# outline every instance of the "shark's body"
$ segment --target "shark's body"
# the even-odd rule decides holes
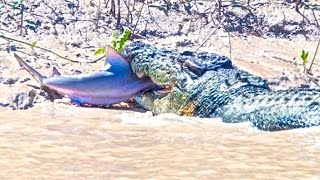
[[[153,83],[149,78],[138,78],[132,71],[127,61],[110,47],[107,47],[107,51],[106,62],[104,70],[89,74],[71,75],[62,75],[54,68],[54,76],[48,78],[43,76],[25,62],[17,55],[15,53],[15,56],[21,66],[27,70],[41,85],[41,88],[47,91],[54,91],[58,94],[69,97],[73,103],[81,105],[110,105],[128,100],[139,92],[152,87]]]
[[[138,92],[148,88],[152,84],[146,79],[140,79],[135,76],[131,75],[121,74],[116,74],[106,71],[102,71],[90,74],[72,75],[67,75],[57,76],[50,78],[44,79],[42,85],[55,90],[60,93],[67,96],[75,103],[79,104],[100,105],[109,105],[125,101],[129,99],[134,96]]]

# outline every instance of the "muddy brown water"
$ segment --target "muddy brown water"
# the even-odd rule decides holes
[[[319,155],[320,147],[320,127],[277,132],[263,132],[252,127],[249,123],[229,124],[223,123],[218,119],[209,119],[191,118],[168,114],[153,117],[148,113],[127,109],[122,110],[112,109],[82,108],[59,104],[44,104],[25,111],[0,111],[0,177],[4,179],[118,179],[293,179],[320,178],[320,159]]]
[[[12,111],[0,110],[0,179],[320,179],[320,160],[319,156],[320,144],[320,127],[277,132],[263,132],[252,127],[249,123],[231,124],[222,123],[219,119],[204,119],[181,117],[169,114],[153,117],[149,114],[128,110],[83,108],[44,103],[34,108],[24,111]],[[294,39],[260,38],[254,36],[240,37],[233,33],[219,32],[207,40],[208,36],[213,30],[211,26],[201,26],[201,30],[182,35],[148,40],[160,47],[195,51],[203,41],[207,41],[199,51],[207,51],[231,57],[234,64],[251,73],[266,78],[273,78],[283,76],[301,76],[303,68],[301,64],[300,55],[302,49],[308,50],[310,59],[315,52],[317,41],[306,41],[304,37]],[[84,21],[80,24],[72,24],[72,28],[57,27],[58,36],[29,32],[28,41],[37,41],[38,45],[75,59],[79,54],[81,63],[95,59],[93,52],[96,48],[105,46],[109,35],[89,28],[87,37],[87,27],[92,26]],[[64,60],[38,50],[3,41],[0,61],[2,68],[1,77],[17,79],[21,80],[30,76],[18,66],[12,55],[7,53],[7,47],[16,46],[25,53],[20,56],[30,60],[32,66],[46,75],[50,74],[53,65],[57,65],[64,75],[80,69],[82,73],[95,71],[101,68],[103,64],[90,64],[70,63]],[[289,23],[295,17],[301,19],[300,15],[291,7],[281,6],[259,7],[260,14],[270,14],[266,20],[273,21],[270,25],[274,25],[281,21],[284,13]],[[24,83],[16,83],[12,85],[0,84],[0,102],[7,102],[7,98],[14,96],[20,92],[26,92],[29,87],[25,84],[38,84],[32,79]],[[291,77],[294,81],[281,84],[286,87],[295,87],[305,82],[299,78]],[[318,55],[312,72],[320,77],[320,63]],[[154,17],[167,24],[167,16],[157,13]],[[185,28],[192,30],[198,24],[193,20],[186,24]],[[7,36],[27,41],[27,39],[10,32]],[[63,1],[57,1],[51,8],[58,9]],[[9,21],[8,25],[14,25],[14,31],[19,23]],[[81,49],[67,44],[80,43]],[[86,38],[82,39],[81,31],[85,28]],[[91,6],[99,2],[83,1]],[[174,30],[171,25],[160,27],[166,29]],[[148,28],[154,26],[157,30],[159,25],[148,24]],[[84,48],[88,44],[92,45],[92,49]],[[28,1],[29,4],[35,3],[38,8],[38,2]],[[89,11],[96,12],[91,7],[87,7]],[[92,18],[89,12],[90,17],[79,17],[79,19]],[[177,45],[190,42],[190,45]],[[144,24],[140,31],[146,30]],[[308,4],[317,4],[314,0]],[[32,59],[39,54],[39,59]],[[45,18],[44,22],[52,21]],[[43,18],[48,17],[44,13]]]

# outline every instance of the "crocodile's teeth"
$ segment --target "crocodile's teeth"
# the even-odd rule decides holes
[[[161,95],[164,96],[165,96],[171,92],[172,88],[171,86],[164,86],[160,89],[155,91],[157,92],[156,93]]]
[[[164,94],[169,94],[171,91],[171,89],[160,89],[162,90],[158,90],[157,93]]]

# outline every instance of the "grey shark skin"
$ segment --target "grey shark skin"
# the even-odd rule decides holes
[[[104,70],[90,74],[70,75],[62,75],[54,68],[54,76],[48,78],[43,76],[21,59],[18,55],[14,54],[15,57],[21,66],[25,69],[41,84],[41,88],[49,93],[53,91],[57,92],[58,94],[68,96],[73,103],[81,105],[111,105],[128,100],[136,94],[153,86],[155,84],[148,78],[138,78],[132,71],[128,62],[112,48],[108,46],[106,49],[106,61]]]

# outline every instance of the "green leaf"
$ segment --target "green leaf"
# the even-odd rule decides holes
[[[32,50],[36,45],[38,43],[36,41],[32,41],[34,42],[31,42],[31,46]]]
[[[94,53],[95,56],[103,54],[105,54],[106,50],[105,48],[98,48]]]
[[[118,52],[120,52],[126,45],[126,44],[130,38],[130,37],[132,33],[132,32],[129,28],[125,27],[123,33],[119,35],[120,34],[113,34],[112,45],[114,49]]]
[[[301,54],[300,58],[301,57],[303,65],[307,65],[305,64],[309,61],[307,61],[308,56],[308,52],[307,52],[304,50],[302,50]]]

